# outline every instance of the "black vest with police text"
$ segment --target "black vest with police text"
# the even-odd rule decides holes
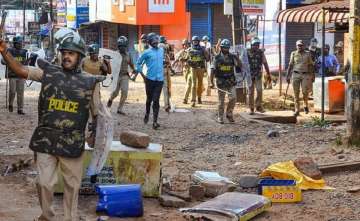
[[[9,48],[8,51],[14,58],[16,60],[22,64],[26,64],[27,54],[27,50],[23,49]],[[7,77],[10,78],[19,78],[9,67],[8,70]]]
[[[205,68],[205,51],[203,47],[195,48],[192,47],[188,49],[189,56],[188,63],[190,67],[195,68]]]
[[[236,82],[234,71],[235,67],[235,60],[234,62],[235,56],[236,55],[230,54],[226,57],[221,53],[215,56],[215,63],[216,65],[215,70],[215,74],[217,85],[220,88],[226,88],[234,86]]]
[[[85,140],[85,131],[89,115],[90,103],[95,85],[97,82],[97,77],[80,71],[72,73],[65,73],[61,67],[43,61],[41,67],[44,73],[42,80],[42,86],[39,99],[39,117],[39,125],[35,130],[30,143],[30,148],[34,151],[43,153],[47,153],[52,155],[72,158],[80,156],[84,150]]]

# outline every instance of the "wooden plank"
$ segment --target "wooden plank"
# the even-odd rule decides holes
[[[334,173],[348,171],[355,171],[360,170],[360,161],[355,161],[351,162],[337,163],[333,164],[319,165],[319,167],[320,171],[324,174]]]

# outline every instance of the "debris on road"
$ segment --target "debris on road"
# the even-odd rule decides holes
[[[352,193],[356,193],[360,191],[360,186],[351,186],[353,187],[349,187],[347,190],[347,192]]]
[[[271,201],[267,198],[259,195],[233,192],[231,193],[226,193],[219,196],[206,202],[200,204],[192,208],[188,208],[180,209],[186,219],[194,221],[206,220],[215,221],[228,221],[249,220],[259,214],[271,207]]]
[[[6,166],[5,170],[3,174],[3,176],[7,176],[10,173],[16,172],[26,168],[30,166],[32,162],[33,158],[29,158],[24,160],[21,159],[17,162],[10,165]]]
[[[195,183],[210,182],[214,181],[215,182],[225,182],[225,183],[236,184],[229,179],[229,178],[221,176],[220,174],[216,172],[200,171],[196,171],[192,176],[192,178]]]
[[[283,203],[299,202],[303,200],[302,199],[301,189],[297,187],[296,182],[295,180],[282,180],[268,179],[264,179],[260,181],[258,191],[259,194],[271,199],[272,202]]]
[[[308,157],[301,157],[294,160],[294,164],[297,169],[304,174],[309,177],[313,179],[318,180],[322,179],[322,174],[318,167],[318,165],[314,162],[312,158]]]
[[[185,206],[186,204],[187,203],[183,200],[174,196],[166,195],[168,194],[164,194],[159,197],[159,201],[162,206],[167,207],[180,208]]]
[[[239,182],[239,186],[243,188],[256,188],[258,185],[259,181],[259,177],[256,175],[244,175],[240,176]]]
[[[192,200],[194,200],[198,201],[204,199],[205,195],[205,187],[201,185],[190,185],[189,190],[189,194]]]
[[[280,135],[279,131],[275,130],[269,130],[267,133],[267,137],[269,138],[273,138],[281,136]]]
[[[150,142],[150,138],[148,134],[143,133],[135,131],[125,131],[127,132],[122,132],[120,135],[120,140],[122,144],[132,147],[139,148],[144,148],[148,147]]]
[[[212,198],[225,193],[227,192],[231,192],[235,191],[236,187],[236,185],[224,182],[225,181],[204,181],[202,182],[201,183],[201,187],[202,185],[205,189],[205,195],[206,197],[210,197]]]
[[[355,171],[360,170],[360,161],[355,161],[351,162],[337,163],[333,164],[319,165],[319,167],[320,171],[324,174],[340,172],[349,171]]]

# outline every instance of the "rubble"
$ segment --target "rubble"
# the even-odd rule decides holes
[[[179,198],[172,196],[164,194],[159,197],[159,201],[162,206],[167,207],[172,207],[177,208],[184,207],[186,204],[187,203],[183,200]]]
[[[227,192],[233,192],[236,188],[236,186],[232,184],[227,183],[223,181],[203,181],[202,183],[201,181],[201,186],[203,186],[205,190],[205,196],[208,197],[215,197],[219,195],[223,194]]]
[[[191,185],[189,188],[189,194],[192,200],[202,200],[205,196],[205,187],[204,187],[200,185]]]
[[[313,179],[318,180],[322,179],[322,174],[317,164],[309,157],[301,157],[294,160],[294,164],[297,169],[301,172],[307,176],[312,178]]]
[[[254,188],[258,186],[259,181],[259,177],[256,175],[242,175],[239,180],[239,186],[243,188]]]
[[[267,137],[269,138],[273,138],[281,136],[280,135],[279,131],[275,130],[269,130],[267,133]]]
[[[127,131],[120,134],[120,140],[122,144],[132,147],[141,148],[147,148],[150,142],[150,138],[148,134],[143,133],[135,131]]]

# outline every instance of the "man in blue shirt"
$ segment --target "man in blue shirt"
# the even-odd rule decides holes
[[[324,71],[325,77],[336,76],[340,69],[340,65],[335,55],[329,53],[330,51],[330,47],[327,43],[324,48],[325,64],[325,69]],[[321,55],[318,59],[317,65],[319,70],[320,70],[320,77],[322,73],[322,57]]]
[[[163,61],[164,59],[164,50],[158,47],[159,41],[159,37],[154,33],[150,33],[147,38],[149,43],[151,47],[143,52],[139,58],[136,64],[136,70],[137,74],[140,73],[143,77],[145,82],[146,96],[147,96],[146,103],[146,111],[144,119],[144,123],[147,124],[149,120],[150,108],[152,102],[153,112],[153,129],[157,129],[161,126],[157,123],[159,111],[159,101],[163,85],[164,79]],[[144,63],[148,69],[146,75],[143,74],[142,70]]]

